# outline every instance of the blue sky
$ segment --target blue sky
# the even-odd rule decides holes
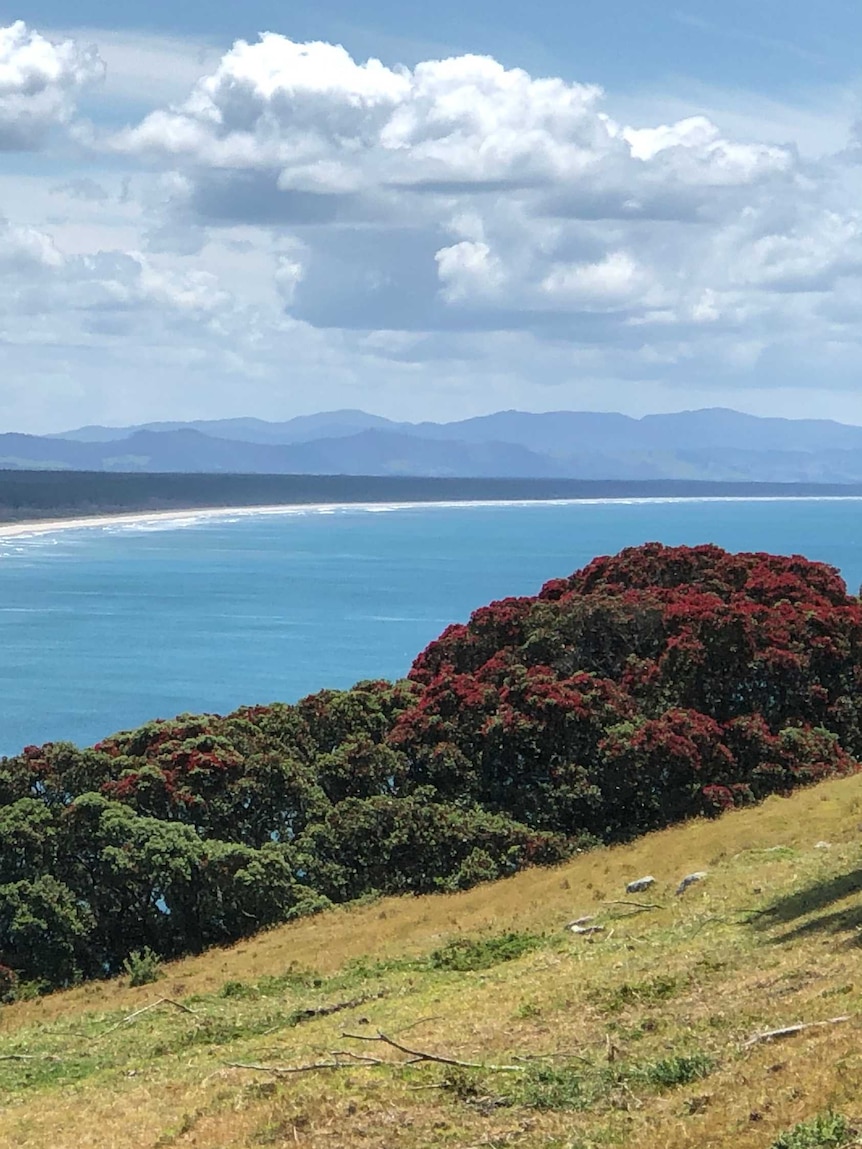
[[[862,423],[862,143],[857,125],[862,117],[862,6],[831,0],[816,6],[766,0],[570,3],[346,3],[104,3],[39,0],[16,6],[2,1],[0,18],[0,427],[41,432],[87,423],[249,415],[275,419],[326,408],[360,407],[398,418],[456,418],[501,408],[653,411],[724,405],[757,413],[831,417]]]
[[[381,0],[361,6],[350,0],[298,0],[288,5],[276,0],[238,4],[197,0],[156,0],[140,3],[82,0],[74,5],[75,24],[80,27],[134,30],[199,38],[222,44],[267,30],[282,31],[296,39],[338,40],[356,54],[374,54],[389,62],[415,63],[430,51],[490,53],[506,64],[626,89],[665,84],[671,79],[688,76],[706,84],[793,96],[800,87],[852,83],[858,79],[862,8],[849,0],[827,0],[817,5],[784,0],[680,0],[679,4],[634,0],[506,2],[442,0],[431,5],[407,5],[397,0]],[[68,27],[70,7],[66,0],[37,0],[18,6],[2,3],[0,14],[6,24],[21,18],[38,27]]]

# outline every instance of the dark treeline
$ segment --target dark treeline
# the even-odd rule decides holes
[[[629,480],[502,479],[229,474],[165,474],[0,470],[0,522],[94,514],[210,507],[365,502],[434,502],[454,500],[517,500],[655,497],[782,496],[852,495],[862,493],[862,485],[701,482],[678,480],[633,481]]]
[[[687,817],[707,816],[824,778],[856,771],[862,754],[862,607],[833,568],[803,559],[651,544],[597,560],[569,577],[547,583],[538,596],[503,600],[475,611],[468,624],[451,626],[416,659],[407,681],[361,683],[349,691],[324,691],[291,705],[243,708],[227,716],[183,716],[110,737],[90,749],[52,743],[0,761],[0,964],[0,991],[11,999],[24,982],[48,989],[118,972],[131,952],[147,947],[167,958],[236,939],[274,923],[373,893],[401,894],[460,889],[534,864],[554,862],[591,843],[622,841]]]

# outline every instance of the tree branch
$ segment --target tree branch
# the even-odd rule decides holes
[[[335,1070],[347,1068],[349,1063],[334,1060],[330,1062],[319,1062],[295,1066],[277,1066],[247,1063],[227,1063],[227,1067],[236,1069],[263,1072],[278,1076],[325,1070]]]
[[[382,1043],[406,1055],[408,1060],[401,1064],[417,1064],[421,1062],[428,1062],[464,1068],[483,1070],[493,1072],[523,1072],[525,1067],[509,1065],[504,1066],[464,1061],[450,1056],[411,1048],[379,1031],[376,1035],[367,1035],[353,1034],[345,1032],[342,1036],[351,1040]]]
[[[163,997],[135,1011],[98,1035],[95,1040],[99,1040],[123,1026],[132,1022],[142,1015],[162,1005],[169,1005],[187,1014],[197,1017],[197,1012],[184,1004],[174,999]]]
[[[614,905],[629,906],[644,910],[654,910],[667,908],[661,904],[649,903],[644,903],[628,900],[607,900],[602,902],[603,905]]]
[[[358,1007],[367,1003],[381,998],[387,995],[388,990],[382,990],[376,993],[363,995],[352,999],[317,1007],[306,1008],[297,1010],[291,1015],[290,1022],[294,1025]]]
[[[801,1023],[756,1034],[743,1043],[742,1049],[753,1047],[758,1044],[783,1039],[813,1028],[819,1028],[843,1023],[851,1020],[851,1015],[845,1015],[826,1020],[806,1023]]]

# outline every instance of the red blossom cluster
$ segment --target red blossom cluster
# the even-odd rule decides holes
[[[466,625],[451,626],[416,659],[409,677],[424,688],[418,703],[399,718],[392,739],[426,778],[433,782],[441,743],[464,754],[471,763],[471,798],[547,829],[621,837],[685,816],[720,809],[855,768],[862,751],[860,728],[862,609],[834,568],[798,556],[784,557],[760,553],[730,554],[715,546],[671,547],[653,543],[597,559],[568,578],[549,581],[535,598],[506,599],[477,611]]]

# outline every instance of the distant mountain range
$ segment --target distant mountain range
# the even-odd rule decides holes
[[[509,411],[448,423],[403,423],[355,410],[333,411],[274,423],[252,418],[156,423],[118,428],[90,426],[51,436],[0,433],[0,468],[151,472],[615,479],[672,479],[753,482],[862,483],[862,427],[829,421],[762,418],[718,408],[636,418],[619,414],[563,411],[539,414]]]

